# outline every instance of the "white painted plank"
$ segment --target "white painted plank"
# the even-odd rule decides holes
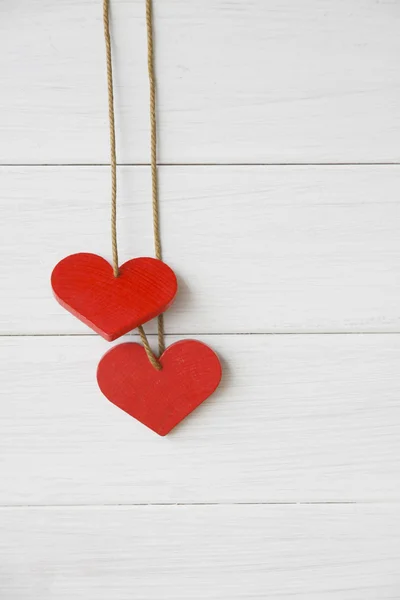
[[[400,547],[399,505],[357,506],[239,506],[165,507],[29,509],[0,510],[0,584],[4,599],[81,600],[125,600],[132,597],[142,600],[307,600],[314,597],[320,600],[397,600],[400,581],[398,562]]]
[[[180,288],[176,302],[167,315],[167,329],[174,333],[400,331],[400,166],[332,167],[304,167],[165,167],[160,169],[162,235],[165,259],[177,272]],[[2,253],[0,272],[2,287],[1,333],[86,333],[91,331],[61,308],[52,298],[49,282],[52,267],[65,255],[80,251],[96,252],[111,259],[108,168],[0,168],[0,234]],[[120,256],[122,262],[134,256],[153,254],[149,171],[146,167],[134,168],[120,168],[119,226]]]
[[[290,336],[202,336],[222,357],[225,376],[220,390],[167,438],[159,438],[106,400],[98,390],[95,378],[97,362],[110,345],[97,337],[21,337],[1,338],[0,465],[0,504],[5,505],[17,504],[162,503],[234,502],[388,501],[400,499],[400,410],[398,376],[400,360],[400,335],[338,335]]]
[[[397,60],[400,53],[400,5],[397,1],[323,0],[264,0],[217,2],[213,0],[155,0],[156,54],[159,96],[160,160],[166,162],[319,162],[400,161],[400,73]],[[95,163],[108,161],[108,133],[101,3],[97,0],[76,1],[22,0],[0,3],[0,71],[3,79],[0,106],[0,163]],[[148,95],[144,9],[144,0],[112,0],[119,158],[123,162],[148,162]]]

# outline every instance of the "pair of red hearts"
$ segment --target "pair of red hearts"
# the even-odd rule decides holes
[[[217,355],[206,345],[193,339],[174,343],[159,357],[162,368],[159,372],[150,363],[142,346],[135,343],[125,343],[114,347],[105,354],[98,365],[97,378],[100,389],[110,401],[160,435],[165,435],[214,392],[221,380],[221,367]],[[177,291],[177,283],[175,273],[162,261],[151,258],[138,258],[128,261],[119,268],[119,277],[114,277],[111,265],[101,257],[93,254],[81,253],[67,257],[57,264],[52,273],[51,282],[55,296],[61,305],[106,339],[112,341],[152,319],[167,310],[172,303]]]

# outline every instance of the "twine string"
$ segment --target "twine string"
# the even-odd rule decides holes
[[[114,95],[110,25],[110,0],[103,0],[103,11],[104,33],[106,50],[107,78],[109,115],[110,143],[111,191],[111,232],[113,267],[114,276],[119,277],[117,229],[117,168],[115,122]],[[150,88],[150,114],[151,136],[151,164],[152,198],[153,227],[155,254],[157,259],[162,260],[158,192],[157,155],[156,89],[154,65],[154,43],[152,5],[152,0],[146,0],[146,16],[149,84]],[[143,327],[139,325],[138,329],[140,337],[148,358],[154,368],[161,371],[162,367],[152,350]],[[165,349],[163,314],[158,316],[158,345],[160,356]]]
[[[162,367],[159,361],[153,352],[150,345],[148,341],[148,339],[143,328],[143,326],[139,326],[138,329],[141,340],[148,358],[153,367],[157,370],[162,370]]]
[[[111,43],[109,9],[109,0],[104,0],[103,8],[104,33],[106,48],[107,74],[109,127],[110,131],[110,155],[111,177],[111,230],[112,246],[113,266],[114,276],[118,277],[119,273],[118,258],[117,231],[117,226],[116,222],[117,214],[117,171],[116,148],[115,122],[114,103],[113,76]]]
[[[146,16],[147,38],[148,74],[149,81],[150,109],[151,143],[151,165],[152,197],[153,231],[155,254],[157,259],[162,260],[162,252],[160,226],[159,205],[158,180],[157,161],[157,131],[156,108],[156,86],[155,71],[154,48],[153,14],[152,5],[152,0],[146,0]],[[164,320],[163,314],[158,316],[158,342],[159,356],[163,353],[165,349]]]

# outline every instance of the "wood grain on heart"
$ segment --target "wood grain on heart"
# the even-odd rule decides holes
[[[184,340],[175,343],[168,347],[160,358],[162,370],[158,371],[150,363],[142,346],[136,343],[124,343],[113,348],[104,355],[99,364],[97,374],[98,384],[104,395],[114,404],[163,437],[213,393],[220,383],[222,371],[219,359],[213,350],[203,343],[193,340]]]
[[[172,303],[177,291],[177,279],[171,268],[161,261],[153,258],[143,257],[132,259],[120,266],[118,278],[114,276],[112,267],[107,261],[98,255],[87,253],[79,253],[67,257],[58,263],[54,269],[51,278],[52,287],[56,298],[61,305],[107,340],[112,341],[166,311]]]

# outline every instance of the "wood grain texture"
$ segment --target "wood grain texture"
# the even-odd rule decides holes
[[[26,509],[0,509],[0,552],[2,559],[0,570],[0,583],[5,599],[12,600],[40,598],[44,600],[68,600],[72,598],[83,600],[125,600],[133,595],[140,600],[225,600],[309,600],[314,597],[320,600],[397,600],[400,583],[398,560],[400,548],[399,505],[355,506],[231,506],[98,508]]]
[[[218,387],[222,375],[220,362],[214,351],[206,345],[196,340],[181,340],[169,346],[158,359],[162,369],[157,370],[150,362],[142,345],[135,343],[120,344],[110,350],[101,358],[97,370],[97,380],[102,393],[116,406],[161,436],[165,436],[208,398]]]
[[[154,0],[158,106],[162,236],[165,260],[177,272],[181,293],[165,319],[167,331],[198,336],[220,354],[225,372],[217,392],[166,438],[160,439],[106,401],[95,384],[96,365],[109,346],[62,310],[53,300],[48,278],[54,265],[66,255],[86,250],[110,259],[109,196],[108,139],[106,75],[100,0],[15,0],[0,3],[0,164],[21,166],[0,167],[0,364],[0,598],[6,600],[312,600],[399,600],[400,427],[399,380],[400,348],[400,165],[360,165],[360,163],[400,163],[400,4],[394,0]],[[148,163],[150,153],[144,0],[111,0],[118,158],[122,164]],[[135,256],[153,256],[150,173],[145,167],[119,167],[118,231],[121,263]],[[263,335],[267,333],[314,333],[319,335]],[[167,336],[168,344],[183,338]]]
[[[160,160],[167,163],[268,162],[322,162],[399,161],[400,118],[398,57],[400,53],[400,4],[394,0],[375,1],[345,0],[264,0],[217,2],[213,0],[158,0],[154,1],[160,138]],[[0,163],[108,163],[107,99],[101,6],[97,0],[62,0],[22,0],[0,3],[0,70],[3,80],[0,117]],[[118,153],[121,162],[149,162],[148,94],[144,6],[142,0],[112,0]]]
[[[333,167],[266,167],[160,168],[161,218],[164,258],[177,274],[180,290],[176,301],[166,316],[167,331],[176,333],[287,332],[400,332],[400,166]],[[88,329],[54,303],[48,277],[54,265],[66,255],[85,250],[110,258],[108,168],[49,168],[0,168],[0,220],[2,301],[0,332],[4,334],[35,333],[86,333]],[[120,168],[120,191],[118,225],[121,262],[139,255],[153,255],[150,178],[149,169],[143,168]]]
[[[400,360],[400,335],[229,336],[201,336],[202,340],[217,352],[223,363],[223,379],[217,392],[166,438],[160,438],[108,402],[96,386],[96,370],[98,361],[108,347],[107,342],[95,336],[69,337],[1,338],[0,433],[0,504],[82,504],[235,502],[400,501],[400,415],[398,375]],[[167,336],[168,345],[177,339]]]
[[[119,266],[119,275],[114,277],[112,265],[99,256],[91,253],[78,253],[64,258],[55,266],[51,275],[51,284],[55,297],[63,307],[108,341],[113,341],[166,311],[172,303],[177,292],[177,281],[174,273],[163,261],[148,257],[133,258]]]

